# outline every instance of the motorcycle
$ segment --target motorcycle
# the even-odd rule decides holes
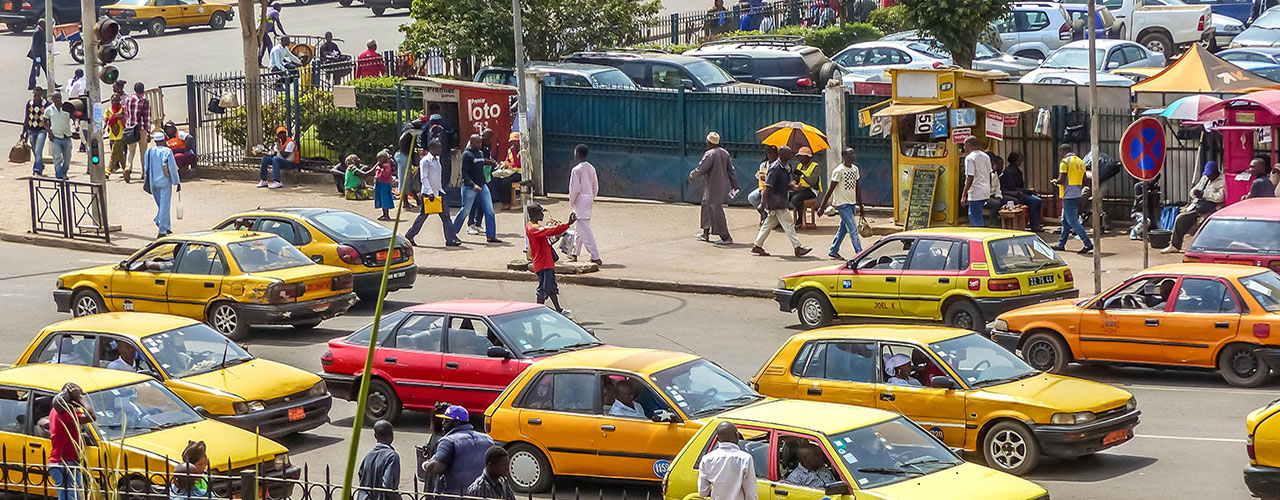
[[[139,47],[137,42],[127,35],[120,34],[108,45],[116,50],[117,54],[125,60],[130,60],[135,58],[139,52]],[[77,63],[84,63],[84,44],[78,33],[75,39],[70,41],[70,49],[71,55]]]

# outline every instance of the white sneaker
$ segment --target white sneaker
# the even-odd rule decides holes
[[[261,188],[268,187],[268,182],[265,180],[260,180],[258,184],[257,182],[256,188]]]
[[[474,226],[468,226],[467,233],[470,235],[478,235],[482,232],[481,231],[478,227]]]
[[[560,314],[564,317],[568,319],[572,319],[572,311],[569,309],[565,308],[560,311]]]
[[[1160,253],[1165,254],[1177,253],[1181,253],[1181,251],[1171,245],[1170,245],[1162,249],[1161,249]]]
[[[282,183],[278,181],[272,181],[267,185],[268,189],[278,189],[282,187]]]

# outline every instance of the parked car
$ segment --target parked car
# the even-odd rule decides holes
[[[45,0],[8,0],[0,3],[0,19],[12,33],[21,33],[35,26],[38,20],[43,19],[45,15]],[[76,23],[81,22],[81,4],[79,0],[53,0],[52,10],[55,24]],[[100,9],[115,2],[117,0],[94,0],[95,6]]]
[[[785,89],[792,92],[820,92],[832,78],[840,82],[843,73],[839,66],[831,61],[821,50],[804,44],[804,38],[799,36],[742,36],[703,43],[698,48],[684,52],[684,55],[699,57],[715,63],[739,81],[769,85]]]
[[[881,40],[852,44],[831,58],[845,71],[844,84],[849,85],[856,81],[883,81],[885,72],[888,68],[939,68],[951,64],[949,57],[933,54],[934,50],[925,42],[910,40],[890,41]]]
[[[1043,59],[1052,51],[1072,41],[1072,26],[1070,17],[1061,4],[1046,2],[1016,2],[1011,5],[1010,13],[992,23],[999,34],[1003,49],[1013,55],[1034,59]]]
[[[1226,207],[1210,215],[1202,224],[1184,255],[1184,262],[1223,263],[1257,266],[1280,272],[1280,198],[1259,198],[1244,200]],[[1265,78],[1272,79],[1260,73]]]
[[[1153,52],[1160,53],[1168,60],[1179,52],[1178,48],[1186,47],[1194,43],[1207,42],[1215,36],[1211,20],[1211,9],[1205,5],[1189,5],[1179,0],[1162,0],[1161,5],[1145,0],[1101,0],[1097,4],[1108,9],[1116,21],[1115,38],[1137,42]],[[1088,0],[1064,0],[1064,3],[1086,4]]]
[[[1139,44],[1123,40],[1098,40],[1096,44],[1097,57],[1096,62],[1101,71],[1108,71],[1128,67],[1165,66],[1165,59],[1163,55],[1151,52]],[[1068,44],[1050,54],[1038,69],[1032,71],[1019,80],[1024,83],[1032,83],[1040,79],[1040,74],[1068,70],[1087,71],[1089,66],[1088,41],[1077,41]]]
[[[1273,7],[1262,14],[1246,29],[1234,38],[1229,48],[1254,47],[1271,47],[1280,46],[1280,7]]]
[[[558,62],[535,62],[526,63],[525,70],[535,70],[546,74],[542,80],[544,85],[597,88],[634,89],[639,88],[628,76],[615,67],[601,65]],[[517,86],[516,69],[509,66],[485,66],[474,77],[473,81],[494,84]]]
[[[1235,37],[1245,30],[1245,22],[1226,15],[1211,12],[1211,23],[1214,29],[1214,34],[1213,38],[1201,41],[1201,45],[1211,50],[1228,47]],[[1185,5],[1181,3],[1175,4],[1169,2],[1178,2],[1182,0],[1144,0],[1147,5],[1157,5],[1161,6],[1176,5]]]
[[[1068,12],[1072,23],[1072,41],[1087,39],[1087,5],[1077,4],[1062,4],[1064,9]],[[1099,5],[1095,9],[1095,32],[1097,40],[1116,38],[1113,32],[1117,26],[1114,18],[1108,9]]]
[[[1010,55],[995,48],[984,42],[979,42],[975,48],[975,55],[972,65],[972,69],[982,71],[998,71],[1003,72],[1013,77],[1018,77],[1038,67],[1039,61],[1032,59]],[[884,36],[881,40],[913,40],[922,42],[926,44],[925,52],[935,56],[945,58],[949,65],[952,61],[950,54],[935,41],[926,34],[919,31],[905,31]]]
[[[168,28],[185,28],[202,25],[206,25],[215,30],[223,29],[227,22],[234,17],[234,11],[230,5],[219,3],[208,3],[203,0],[121,0],[116,3],[99,8],[104,15],[116,21],[121,29],[121,33],[126,34],[133,30],[145,29],[149,35],[155,36],[163,33]]]
[[[1205,5],[1211,8],[1212,13],[1227,16],[1246,24],[1253,20],[1255,16],[1255,4],[1258,3],[1251,0],[1183,0],[1186,4],[1195,5]]]
[[[1244,469],[1244,481],[1254,497],[1265,499],[1280,498],[1280,419],[1275,416],[1280,413],[1280,400],[1273,400],[1268,404],[1249,413],[1246,418],[1246,453],[1250,464]]]
[[[1035,72],[1035,74],[1027,75],[1019,79],[1019,83],[1028,84],[1054,84],[1077,85],[1090,85],[1089,71],[1085,70],[1066,69],[1066,70]],[[1096,84],[1103,86],[1121,86],[1126,87],[1131,86],[1137,81],[1124,75],[1108,73],[1097,73]]]
[[[738,81],[719,66],[702,58],[654,51],[615,51],[578,52],[564,58],[564,62],[580,63],[613,66],[619,69],[640,87],[674,89],[684,88],[691,91],[704,92],[786,93],[782,88]]]
[[[1112,70],[1109,74],[1113,76],[1119,76],[1128,79],[1133,83],[1138,83],[1154,76],[1164,71],[1167,68],[1161,67],[1130,67]],[[1109,73],[1099,73],[1099,82],[1100,81]],[[1087,74],[1085,74],[1085,81],[1087,85]],[[1075,70],[1070,73],[1080,73]]]
[[[465,407],[474,415],[479,415],[511,381],[534,362],[548,356],[603,345],[590,332],[542,305],[521,302],[478,300],[454,300],[411,306],[386,315],[381,320],[366,412],[368,419],[395,420],[404,409],[430,410],[437,401],[445,401]],[[357,390],[372,331],[371,324],[348,336],[330,340],[321,361],[324,377],[333,396],[353,401],[358,398]]]
[[[1280,64],[1280,47],[1258,47],[1235,48],[1221,51],[1215,54],[1219,58],[1238,65],[1242,62],[1246,61],[1269,64]]]
[[[365,7],[369,8],[374,15],[379,17],[384,15],[387,9],[409,9],[412,4],[412,0],[361,0]]]
[[[1000,315],[991,327],[992,338],[1036,369],[1060,374],[1070,362],[1106,362],[1216,369],[1231,386],[1256,387],[1272,377],[1272,366],[1280,366],[1280,342],[1270,334],[1280,307],[1280,274],[1256,267],[1225,264],[1213,265],[1179,263],[1153,267],[1137,273],[1094,298],[1032,305]]]

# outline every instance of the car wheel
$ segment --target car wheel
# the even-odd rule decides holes
[[[338,4],[339,3],[341,7],[349,7],[353,4],[353,0],[338,0]]]
[[[313,329],[317,327],[323,320],[314,320],[301,323],[295,323],[291,325],[294,329],[302,331],[308,331]]]
[[[164,19],[160,18],[155,18],[147,23],[147,28],[148,34],[154,36],[162,34],[165,30],[166,26]]]
[[[981,312],[973,302],[965,299],[960,299],[950,305],[944,313],[944,323],[949,326],[975,331],[985,328],[986,323]]]
[[[371,424],[379,420],[385,420],[389,422],[395,422],[402,410],[402,405],[397,395],[387,382],[379,379],[370,380],[369,391],[365,411],[366,424]]]
[[[983,441],[982,455],[989,467],[1011,474],[1020,476],[1026,474],[1036,467],[1040,459],[1039,447],[1034,436],[1027,427],[1019,423],[1011,421],[1004,421],[996,424],[988,431]]]
[[[520,493],[541,493],[549,490],[553,477],[553,473],[549,461],[539,449],[529,444],[519,443],[509,447],[509,454],[510,476],[513,489]]]
[[[227,20],[225,15],[220,12],[216,12],[211,15],[209,25],[211,29],[215,30],[219,30],[224,28],[226,24]]]
[[[807,328],[817,328],[829,325],[834,317],[834,311],[830,302],[822,292],[815,290],[811,290],[802,294],[797,304],[797,315],[801,324]]]
[[[1154,32],[1143,35],[1139,43],[1151,52],[1163,54],[1166,59],[1170,59],[1173,55],[1174,46],[1172,41],[1168,36],[1158,32]]]
[[[826,88],[832,78],[838,76],[838,65],[828,61],[821,66],[818,72],[818,81],[814,83],[818,89]]]
[[[19,23],[6,23],[6,27],[13,33],[20,34],[31,28],[31,25]]]
[[[1048,333],[1037,333],[1030,336],[1021,347],[1022,358],[1033,368],[1042,372],[1055,373],[1061,373],[1070,360],[1070,352],[1068,347],[1062,339],[1056,335]]]
[[[371,8],[373,14],[376,16],[380,17],[384,15],[386,9],[383,7],[375,7]]]
[[[234,340],[242,340],[247,336],[248,330],[248,326],[233,303],[227,302],[219,302],[209,309],[207,315],[207,322],[212,328],[228,338]]]
[[[1266,381],[1271,375],[1271,368],[1255,351],[1255,345],[1238,343],[1229,345],[1219,353],[1217,367],[1224,379],[1231,385],[1241,387],[1257,387]]]
[[[85,289],[76,292],[73,296],[71,304],[71,311],[74,317],[82,317],[107,312],[103,299],[99,293],[90,289]]]

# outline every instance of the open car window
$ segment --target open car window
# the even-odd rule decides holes
[[[890,240],[871,250],[865,255],[856,261],[856,270],[901,270],[905,265],[914,240],[905,238]]]

